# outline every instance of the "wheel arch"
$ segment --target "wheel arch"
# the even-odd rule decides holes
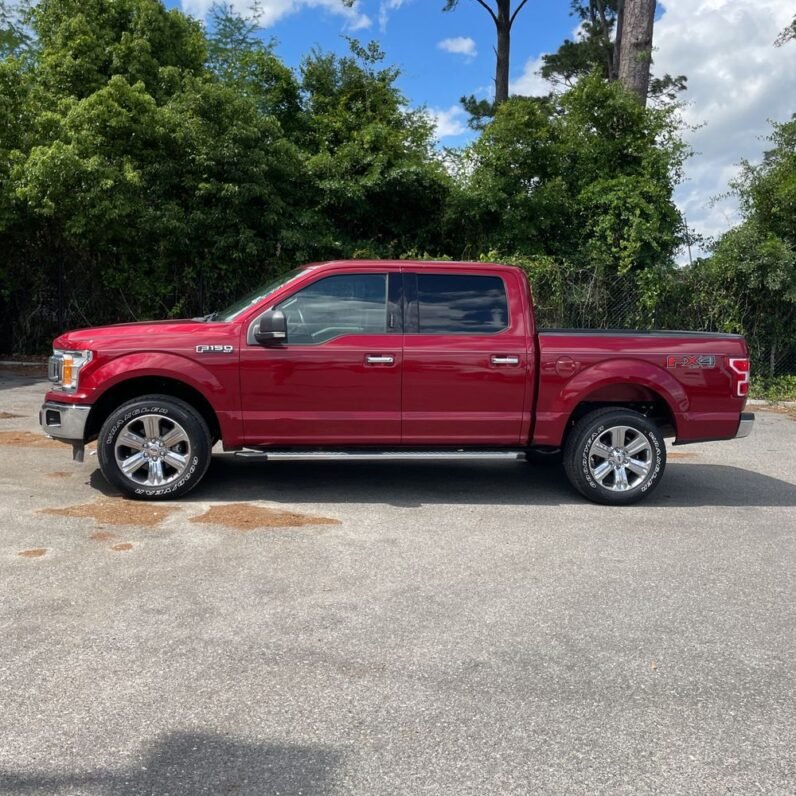
[[[656,422],[666,436],[678,436],[678,414],[688,411],[689,399],[683,385],[663,369],[648,362],[627,358],[609,360],[584,369],[566,383],[557,396],[548,396],[547,400],[558,410],[544,413],[546,421],[544,429],[536,428],[533,436],[545,444],[555,444],[548,440],[558,440],[561,446],[578,420],[595,409],[606,407],[626,408],[638,411]]]
[[[85,441],[96,439],[104,422],[117,407],[142,395],[158,394],[179,399],[190,405],[199,412],[207,424],[213,443],[221,438],[221,430],[218,416],[209,401],[199,390],[183,381],[170,377],[158,375],[135,376],[116,383],[105,391],[93,405],[86,422]]]
[[[655,422],[665,436],[676,436],[677,430],[676,416],[668,402],[660,392],[641,384],[629,382],[602,386],[585,395],[572,410],[567,420],[564,432],[563,443],[571,430],[580,419],[594,410],[601,408],[622,408],[639,412]]]

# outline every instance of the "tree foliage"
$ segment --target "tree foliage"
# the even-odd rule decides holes
[[[622,88],[593,76],[582,80],[569,92],[545,99],[515,97],[503,105],[470,152],[472,167],[459,195],[461,232],[472,250],[485,249],[550,255],[608,273],[641,270],[670,262],[679,242],[680,222],[671,198],[685,151],[673,132],[672,112],[665,110],[646,111]]]
[[[696,264],[694,274],[704,292],[709,296],[707,312],[721,314],[723,324],[728,331],[741,331],[747,335],[757,362],[772,376],[777,372],[779,363],[796,355],[796,115],[789,122],[774,125],[770,140],[773,145],[759,165],[744,163],[739,177],[732,186],[739,199],[744,218],[740,225],[721,236],[715,244],[711,257]]]
[[[593,325],[665,325],[742,330],[753,335],[757,360],[778,360],[794,346],[794,123],[775,127],[771,151],[760,166],[746,164],[735,188],[742,201],[745,222],[718,242],[712,256],[686,270],[673,265],[683,228],[671,198],[686,156],[671,105],[645,109],[618,82],[606,80],[607,51],[597,32],[575,57],[588,53],[564,91],[542,98],[510,98],[500,105],[478,139],[458,150],[439,152],[428,113],[411,109],[396,85],[399,77],[377,45],[351,41],[347,55],[311,51],[296,70],[285,65],[257,27],[256,13],[247,18],[219,5],[208,28],[155,0],[42,0],[21,13],[0,20],[0,147],[0,350],[43,350],[55,334],[68,327],[142,318],[186,316],[212,310],[288,268],[310,260],[351,256],[488,258],[513,261],[530,270],[542,322]]]
[[[397,71],[380,67],[381,52],[352,42],[351,56],[310,55],[298,73],[286,67],[256,33],[255,25],[226,8],[218,8],[210,35],[197,22],[155,0],[43,0],[32,9],[29,24],[37,46],[29,58],[10,52],[0,63],[0,249],[0,287],[4,348],[36,349],[63,327],[135,318],[191,314],[214,307],[296,262],[367,251],[376,255],[396,255],[411,248],[441,245],[441,220],[450,180],[432,149],[432,126],[424,113],[410,111],[395,84]]]

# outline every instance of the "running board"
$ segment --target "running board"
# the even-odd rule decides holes
[[[243,450],[234,452],[236,456],[277,461],[361,461],[390,460],[409,461],[440,460],[457,461],[480,460],[519,460],[525,458],[525,452],[521,450],[418,451],[313,451]]]

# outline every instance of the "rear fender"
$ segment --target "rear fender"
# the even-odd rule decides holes
[[[667,405],[677,426],[679,416],[687,412],[689,408],[689,398],[683,386],[667,371],[652,363],[630,358],[606,360],[583,369],[562,385],[551,373],[549,380],[547,374],[542,373],[533,439],[533,444],[559,446],[562,442],[569,419],[581,403],[590,400],[590,396],[600,391],[603,396],[610,393],[610,386],[634,385],[645,388],[661,398]]]

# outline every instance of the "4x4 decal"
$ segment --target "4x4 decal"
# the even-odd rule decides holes
[[[671,355],[667,356],[667,368],[709,369],[716,367],[716,359],[715,355],[699,354],[679,354],[677,355]]]

